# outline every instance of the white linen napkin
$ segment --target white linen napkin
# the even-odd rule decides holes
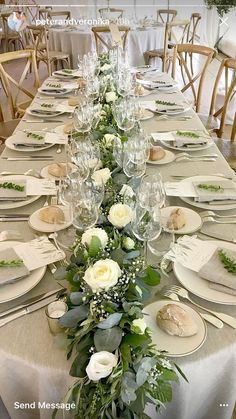
[[[198,182],[193,182],[193,185],[197,196],[194,201],[201,202],[208,202],[216,200],[236,200],[236,185],[233,181],[229,180],[222,180],[216,181],[212,180],[214,181]],[[219,186],[219,190],[213,190],[214,188],[218,188]],[[208,187],[208,189],[204,189],[204,187]],[[209,188],[212,186],[212,190]]]
[[[20,180],[20,179],[16,181],[16,180],[8,178],[7,179],[3,178],[0,178],[0,201],[13,200],[23,200],[27,197],[27,193],[26,180],[24,179]],[[15,185],[23,187],[23,191],[19,191],[13,188],[8,188],[3,185],[8,183],[13,183],[11,184]]]
[[[12,283],[13,283],[18,280],[19,280],[29,274],[29,271],[22,261],[22,263],[20,266],[7,266],[9,267],[0,266],[0,286],[6,285]],[[12,247],[4,250],[3,249],[0,253],[0,261],[10,262],[11,261],[20,261],[21,259]]]
[[[199,133],[199,138],[185,137],[179,136],[176,131],[169,131],[171,132],[159,133],[159,132],[151,134],[154,140],[154,141],[158,141],[167,142],[177,148],[182,147],[187,147],[185,148],[191,147],[194,145],[205,145],[210,139],[211,138],[207,136],[201,132],[197,132],[198,135]],[[180,131],[183,132],[185,131]]]

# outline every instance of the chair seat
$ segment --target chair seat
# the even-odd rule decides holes
[[[207,130],[215,130],[219,129],[220,125],[220,123],[219,119],[213,116],[207,114],[203,114],[199,113],[197,114],[203,124]]]
[[[52,58],[68,58],[69,56],[69,54],[67,53],[65,53],[61,51],[49,51],[49,57]]]
[[[15,120],[3,121],[5,122],[0,122],[0,140],[4,141],[9,137],[10,137],[19,123],[20,121],[20,119],[13,119]]]
[[[236,142],[233,142],[227,139],[225,139],[213,138],[214,142],[217,146],[222,154],[225,158],[228,163],[232,169],[236,171]]]
[[[145,54],[146,56],[153,57],[164,57],[164,49],[156,49],[154,50],[146,51]],[[173,54],[173,50],[172,49],[168,49],[166,53],[166,54],[170,56],[171,55]]]

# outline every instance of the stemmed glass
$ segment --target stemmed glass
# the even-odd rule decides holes
[[[98,77],[96,76],[92,76],[94,77],[89,77],[87,80],[86,88],[85,89],[85,93],[88,98],[94,101],[94,100],[98,99],[100,91],[100,81]]]
[[[74,201],[72,205],[73,215],[73,225],[76,229],[81,230],[85,230],[95,225],[97,221],[98,217],[98,210],[95,201],[95,197],[87,192],[82,192],[80,199],[78,201]]]
[[[75,130],[83,135],[90,131],[92,125],[93,117],[93,106],[88,102],[84,103],[81,103],[76,107],[74,111],[73,118],[74,126]]]
[[[134,235],[140,240],[144,242],[144,258],[145,266],[147,266],[147,256],[148,242],[157,238],[161,232],[160,215],[160,210],[156,207],[151,210],[147,210],[147,209],[143,207],[137,202],[137,203],[134,209],[133,218],[131,224],[132,230]]]
[[[160,208],[164,206],[165,202],[165,193],[161,175],[158,173],[154,175],[146,175],[142,178],[138,191],[138,196],[140,203],[141,206],[148,209],[157,206]]]
[[[170,250],[174,243],[175,239],[174,229],[172,229],[169,225],[167,228],[167,223],[168,219],[164,217],[161,217],[160,223],[161,227],[161,231],[159,236],[152,240],[152,238],[148,243],[148,247],[151,252],[151,253],[155,255],[155,265],[159,267],[159,266],[163,266],[161,265],[164,255]]]
[[[113,115],[119,128],[123,131],[128,131],[132,129],[134,127],[135,123],[135,118],[134,103],[130,100],[128,98],[124,98],[119,101],[118,101],[114,104],[112,109],[113,113]]]

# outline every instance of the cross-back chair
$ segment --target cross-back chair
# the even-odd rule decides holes
[[[3,30],[1,34],[1,37],[3,41],[4,51],[7,52],[9,51],[10,47],[13,47],[13,49],[16,49],[16,43],[19,43],[23,49],[23,47],[21,37],[19,32],[13,31],[9,29],[8,23],[8,19],[12,13],[11,12],[1,13],[0,18],[2,22],[2,28]]]
[[[64,19],[62,20],[67,19],[71,19],[71,12],[67,10],[61,11],[57,11],[49,10],[48,13],[48,18],[51,19],[59,18],[55,20],[57,20]]]
[[[213,90],[210,108],[209,116],[211,119],[220,117],[220,125],[213,130],[216,132],[218,138],[222,138],[224,130],[225,123],[227,112],[230,102],[236,93],[236,59],[227,58],[222,61],[220,67],[218,71]],[[221,80],[224,75],[225,92],[223,105],[218,108],[220,109],[215,109],[216,103],[217,94],[219,91],[219,85]],[[231,81],[229,81],[229,75],[231,72]],[[234,128],[236,123],[234,118]],[[236,127],[234,129],[234,136]]]
[[[236,136],[236,114],[235,112],[234,119],[234,120],[231,132],[231,141],[228,139],[217,138],[213,138],[214,141],[217,146],[225,158],[232,169],[236,171],[236,144],[235,140]]]
[[[21,119],[14,119],[6,121],[4,121],[4,119],[2,109],[0,104],[0,144],[4,142],[5,142],[6,139],[12,135],[17,125],[19,124],[20,120]]]
[[[164,48],[147,51],[144,54],[146,64],[149,64],[151,59],[156,58],[160,58],[162,61],[162,71],[168,71],[171,63],[173,59],[173,47],[176,43],[181,44],[186,40],[187,32],[189,24],[189,20],[184,20],[182,21],[175,21],[167,23],[165,27],[164,44]]]
[[[171,9],[160,9],[158,10],[157,11],[157,21],[159,21],[163,23],[169,23],[173,21],[176,18],[177,14],[177,10]]]
[[[49,49],[48,34],[47,28],[44,26],[38,26],[32,25],[27,27],[30,35],[31,40],[31,44],[35,51],[37,63],[37,66],[40,61],[43,61],[47,66],[48,72],[50,76],[52,73],[52,65],[59,61],[66,64],[67,67],[70,68],[70,58],[69,54],[59,51],[52,51]]]
[[[176,74],[176,65],[178,60],[181,71],[184,84],[185,84],[182,90],[183,93],[190,89],[191,89],[194,100],[194,105],[197,113],[200,107],[202,94],[203,85],[206,74],[207,69],[215,54],[215,50],[211,48],[199,45],[185,44],[177,44],[174,49],[173,62],[172,73],[172,77],[175,78]],[[198,72],[194,75],[189,68],[187,58],[188,54],[201,56],[205,61]],[[184,80],[186,76],[186,81]]]
[[[39,80],[38,71],[36,63],[36,59],[34,50],[18,50],[20,51],[9,52],[0,54],[0,76],[7,96],[12,118],[14,119],[23,116],[26,108],[27,108],[34,97],[33,93],[29,90],[24,87],[23,85],[30,68],[33,70],[35,87],[39,87]],[[19,60],[22,64],[22,60],[26,60],[26,63],[24,67],[21,75],[19,81],[10,74],[5,67],[6,64],[11,63],[15,63]],[[28,102],[18,103],[20,93],[25,94],[28,98]],[[17,89],[15,97],[13,95],[13,85]]]
[[[113,20],[122,18],[124,13],[124,11],[123,9],[115,8],[111,8],[107,7],[109,8],[101,8],[99,9],[99,13],[101,17],[101,18]]]
[[[48,15],[50,11],[51,9],[52,11],[52,7],[50,6],[42,8],[40,8],[38,10],[38,14],[39,20],[43,19],[44,20],[48,19]]]
[[[197,31],[201,18],[201,14],[199,13],[192,13],[190,19],[190,24],[188,28],[187,35],[186,43],[194,44],[196,40]],[[193,69],[193,65],[192,54],[189,54],[190,64],[191,71],[192,75],[194,71]]]
[[[105,47],[108,50],[110,50],[114,48],[114,47],[110,41],[107,36],[110,32],[110,30],[109,26],[95,26],[97,27],[92,27],[92,30],[94,34],[95,38],[96,47],[97,53],[101,52],[100,49]],[[122,49],[125,50],[127,39],[128,34],[130,30],[130,27],[126,26],[118,26],[119,32],[121,33],[122,45]]]

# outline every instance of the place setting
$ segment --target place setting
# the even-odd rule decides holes
[[[159,141],[163,145],[171,149],[181,151],[198,151],[206,149],[212,146],[213,142],[211,136],[204,131],[198,130],[199,131],[183,130],[176,130],[178,131],[165,132],[161,132],[151,133],[152,137],[155,142]]]
[[[47,81],[43,83],[43,84],[38,90],[39,93],[48,96],[58,96],[58,97],[69,94],[71,92],[76,89],[78,89],[78,83],[74,82],[61,82],[51,81]]]

